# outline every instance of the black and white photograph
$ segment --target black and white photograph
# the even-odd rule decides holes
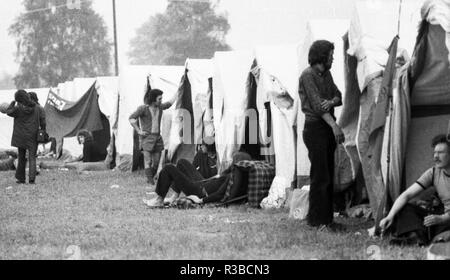
[[[128,260],[167,261],[168,279],[231,279],[238,276],[248,279],[275,279],[285,261],[350,260],[450,260],[450,0],[30,0],[5,0],[0,11],[0,260]],[[164,266],[154,266],[151,271],[163,271]]]

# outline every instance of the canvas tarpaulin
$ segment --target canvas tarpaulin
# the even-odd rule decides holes
[[[246,84],[249,73],[254,57],[251,51],[233,51],[231,52],[216,52],[214,59],[213,89],[214,95],[213,101],[214,123],[216,134],[216,147],[219,164],[218,171],[222,171],[231,165],[233,153],[239,150],[241,144],[243,144],[245,137],[245,121],[246,107],[248,103],[248,97],[246,91]]]
[[[98,103],[98,95],[94,84],[77,102],[71,102],[61,98],[56,94],[50,91],[45,107],[47,122],[47,131],[50,136],[58,139],[68,137],[73,137],[77,135],[78,131],[85,129],[92,132],[95,131],[102,130],[101,113]]]
[[[384,193],[384,183],[386,179],[387,133],[386,129],[383,135],[379,134],[376,141],[370,141],[371,125],[380,91],[383,72],[389,57],[388,47],[397,33],[400,21],[400,36],[398,54],[407,59],[411,56],[418,24],[420,20],[420,13],[421,1],[402,1],[402,14],[399,16],[400,1],[358,1],[351,23],[348,36],[349,44],[348,53],[356,58],[356,62],[352,65],[357,68],[347,70],[353,73],[355,77],[348,77],[347,81],[356,82],[358,85],[346,84],[353,92],[346,91],[346,99],[352,96],[355,100],[346,100],[343,109],[343,117],[340,122],[346,135],[346,149],[351,152],[352,165],[355,170],[362,166],[365,182],[373,213],[377,211]],[[405,135],[404,127],[392,134],[391,146],[399,150],[404,150],[404,143],[399,136]],[[393,160],[390,166],[391,170],[400,170],[401,166],[394,166]],[[373,168],[380,161],[381,169]],[[397,179],[390,181],[398,181],[402,174],[396,174]],[[397,117],[406,116],[400,112],[397,112]],[[394,81],[394,85],[396,89],[399,81]],[[392,119],[393,123],[399,124],[397,119]],[[355,110],[355,106],[359,106],[359,110]],[[378,158],[381,152],[381,159]],[[357,150],[357,155],[353,154]],[[395,164],[401,162],[397,160]],[[384,20],[376,20],[380,18]]]
[[[411,119],[408,133],[405,166],[405,183],[407,187],[415,182],[420,175],[433,164],[433,149],[430,142],[435,135],[448,133],[448,129],[450,118],[450,47],[449,43],[450,29],[450,2],[442,0],[437,1],[426,1],[422,8],[422,17],[423,21],[418,36],[419,40],[416,45],[414,55],[409,70],[411,81]]]
[[[186,62],[186,71],[178,91],[178,95],[174,105],[174,110],[172,118],[171,136],[168,151],[168,156],[169,160],[176,162],[180,157],[192,161],[195,153],[195,149],[196,145],[201,144],[204,137],[205,127],[209,123],[204,123],[204,120],[211,119],[212,111],[210,104],[211,93],[210,80],[212,76],[212,60],[202,59],[188,59]],[[212,137],[213,132],[209,131]],[[211,129],[211,127],[206,128]]]
[[[92,86],[95,82],[96,89],[99,96],[98,101],[100,110],[107,118],[111,127],[117,122],[117,108],[119,85],[119,77],[97,77],[95,78],[76,78],[72,81],[68,81],[60,84],[58,86],[54,91],[56,91],[57,95],[63,99],[74,103],[78,101]],[[63,149],[73,157],[79,157],[82,153],[82,147],[77,141],[76,137],[64,137]],[[111,135],[114,132],[110,130]]]
[[[255,52],[255,63],[252,73],[257,84],[256,97],[256,107],[259,113],[259,126],[260,130],[257,135],[261,138],[261,151],[262,155],[275,157],[275,169],[276,175],[271,185],[268,196],[261,202],[261,207],[266,208],[279,208],[284,204],[286,197],[286,189],[291,187],[293,181],[296,175],[296,147],[294,131],[299,104],[298,87],[299,68],[298,63],[299,44],[293,44],[291,45],[267,46],[256,47]],[[306,164],[307,156],[305,154],[297,164]]]

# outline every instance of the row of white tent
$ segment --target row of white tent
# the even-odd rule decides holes
[[[162,132],[169,158],[173,156],[182,141],[180,132],[188,120],[183,110],[179,110],[181,96],[180,81],[187,78],[190,82],[195,140],[202,139],[201,129],[208,128],[213,123],[218,157],[222,171],[231,163],[232,154],[238,150],[245,137],[250,92],[249,85],[252,79],[256,82],[256,106],[259,116],[260,137],[272,136],[271,146],[265,150],[266,155],[275,155],[276,176],[269,197],[264,203],[269,206],[280,206],[285,196],[285,189],[291,186],[297,176],[308,176],[310,164],[302,138],[304,117],[301,111],[298,93],[298,79],[302,70],[308,66],[308,50],[314,40],[325,39],[335,43],[335,59],[332,73],[336,84],[343,94],[344,104],[342,110],[337,110],[338,122],[343,123],[347,139],[345,146],[351,161],[350,179],[355,180],[359,162],[364,161],[358,151],[367,129],[365,125],[370,114],[364,111],[376,102],[376,96],[365,97],[364,93],[371,81],[382,73],[388,58],[388,47],[400,28],[399,53],[411,58],[414,49],[418,26],[422,20],[421,9],[426,6],[439,6],[432,12],[448,11],[450,6],[447,0],[424,1],[416,0],[402,1],[362,0],[356,2],[355,12],[350,20],[316,20],[308,22],[306,39],[300,44],[264,46],[247,51],[217,52],[213,58],[205,60],[188,59],[185,66],[127,66],[122,68],[120,77],[107,77],[92,79],[79,79],[59,85],[57,91],[62,98],[74,101],[81,97],[93,83],[97,81],[101,110],[110,120],[116,140],[117,163],[123,170],[131,170],[134,149],[133,130],[128,121],[130,114],[142,103],[147,84],[164,91],[163,101],[177,95],[177,103],[164,114]],[[356,57],[357,90],[365,100],[352,96],[354,92],[346,81],[351,71],[348,67],[348,56]],[[0,137],[0,149],[5,146],[12,124],[6,124],[5,117],[0,116],[0,122],[3,132]],[[369,190],[369,197],[374,211],[379,203],[381,186],[370,186],[378,191]],[[65,148],[76,154],[82,151],[73,140],[65,141]],[[11,98],[11,93],[0,92],[0,103]],[[450,49],[449,27],[441,24],[447,37],[447,48]],[[212,91],[212,114],[207,104]],[[352,120],[348,118],[349,112],[357,113],[357,118]],[[46,89],[40,89],[38,94],[43,101]],[[267,123],[269,113],[272,124]],[[386,167],[383,161],[383,172]],[[400,3],[402,4],[399,18]]]

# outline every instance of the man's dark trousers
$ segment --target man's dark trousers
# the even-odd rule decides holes
[[[333,197],[334,165],[334,155],[336,147],[336,141],[331,127],[324,120],[306,120],[303,135],[304,142],[308,150],[308,154],[311,164],[310,176],[309,209],[307,220],[308,224],[312,226],[326,225],[333,222]]]

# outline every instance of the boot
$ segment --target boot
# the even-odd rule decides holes
[[[153,179],[154,173],[153,174],[153,169],[151,168],[146,168],[145,170],[145,174],[147,178],[147,183],[149,183],[151,185],[155,185],[155,183]]]

